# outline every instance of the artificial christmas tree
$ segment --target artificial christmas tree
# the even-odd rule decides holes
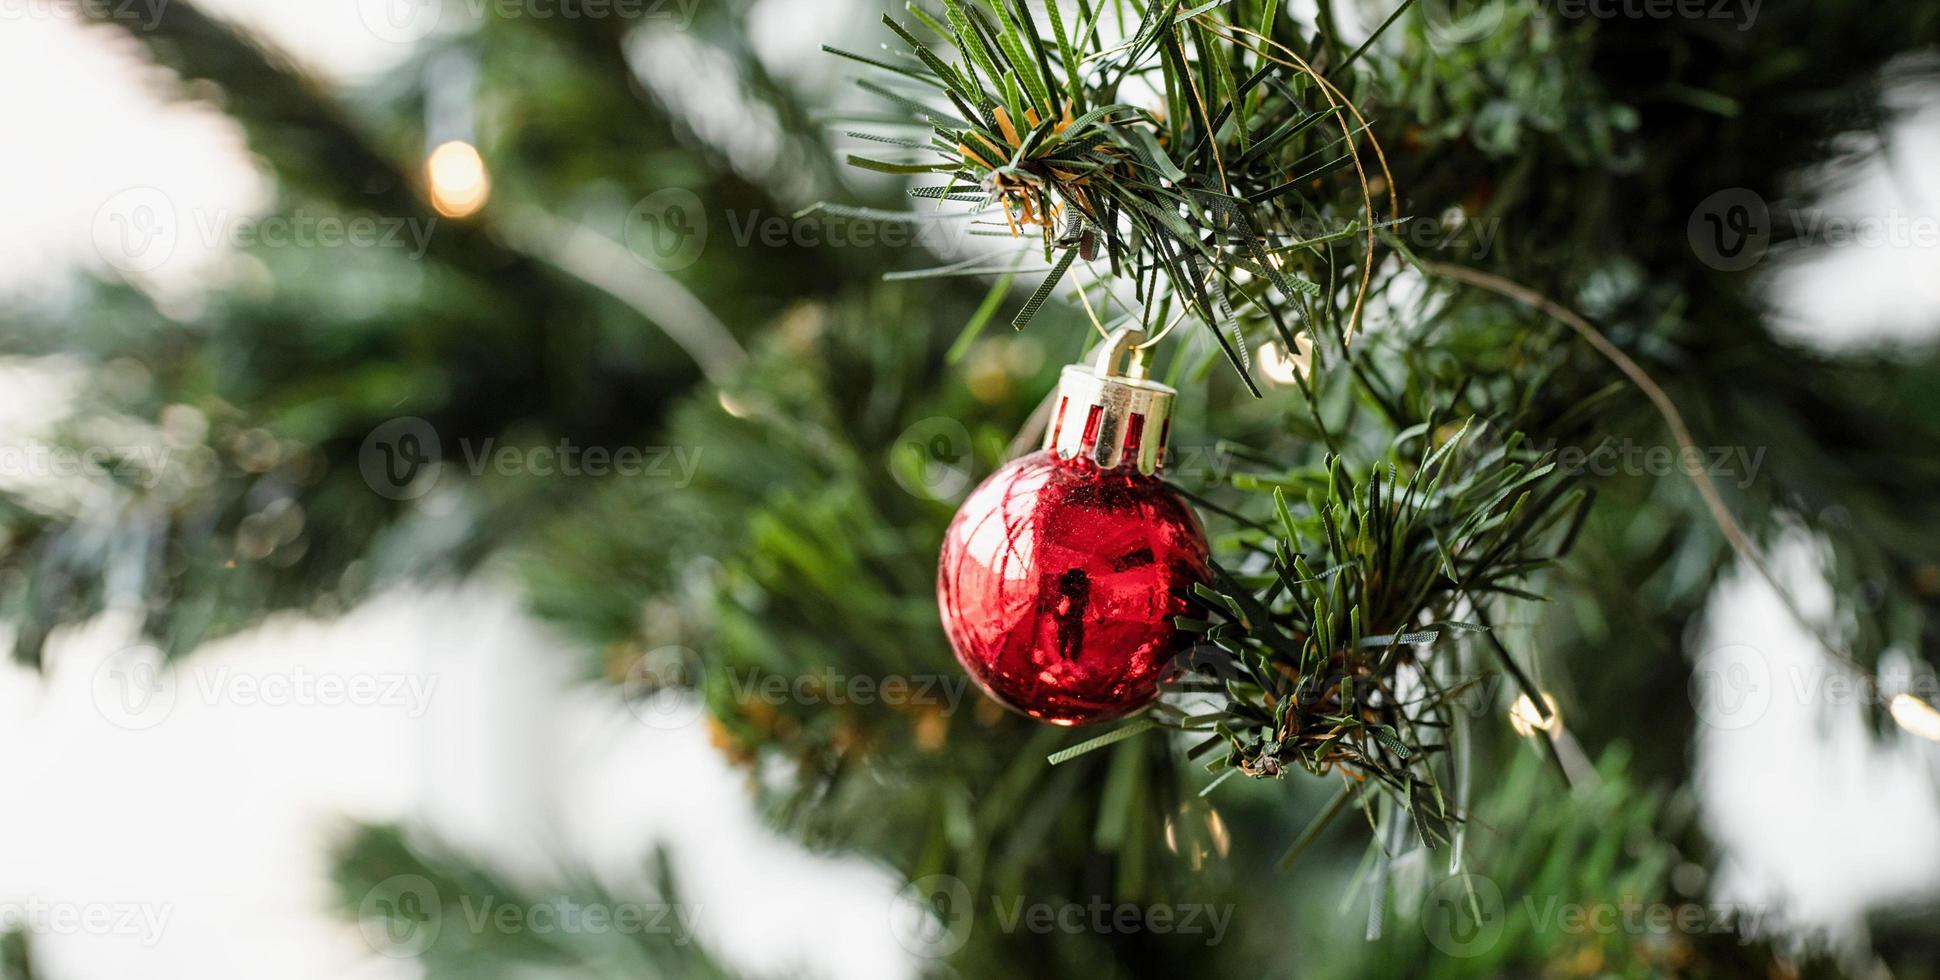
[[[98,283],[86,309],[21,316],[12,351],[144,363],[152,385],[92,391],[87,411],[158,419],[174,405],[201,412],[209,478],[153,498],[126,484],[83,514],[5,499],[5,592],[19,658],[33,663],[53,628],[130,601],[175,654],[285,607],[332,612],[398,580],[465,573],[492,557],[519,571],[535,607],[578,637],[586,677],[622,677],[643,653],[675,643],[706,652],[705,697],[719,743],[750,766],[775,821],[814,846],[864,854],[915,880],[946,874],[975,897],[974,929],[937,969],[1103,974],[1790,975],[1825,966],[1792,943],[1741,942],[1724,932],[1635,941],[1545,929],[1526,903],[1700,902],[1720,863],[1692,811],[1689,630],[1734,548],[1698,489],[1651,472],[1567,473],[1557,457],[1627,439],[1671,451],[1649,396],[1568,325],[1578,319],[1645,374],[1706,444],[1774,447],[1766,479],[1714,489],[1755,548],[1795,523],[1824,536],[1839,645],[1866,672],[1897,648],[1928,669],[1937,603],[1935,357],[1825,356],[1776,342],[1753,273],[1716,268],[1686,235],[1696,208],[1725,188],[1789,203],[1800,171],[1888,133],[1903,87],[1930,80],[1940,17],[1929,3],[1767,4],[1743,31],[1701,18],[1584,17],[1504,2],[1459,17],[1443,4],[949,2],[890,11],[892,28],[835,17],[793,46],[862,49],[864,96],[842,95],[749,38],[749,4],[702,4],[692,22],[530,18],[496,8],[442,36],[386,81],[338,99],[188,0],[175,0],[147,27],[84,6],[237,120],[280,188],[277,205],[436,218],[414,181],[425,148],[423,60],[456,50],[479,65],[477,142],[492,197],[475,215],[443,222],[419,265],[386,256],[251,251],[272,288],[222,289],[186,322],[128,282]],[[960,706],[750,702],[734,675],[955,676],[934,567],[964,490],[1008,463],[1058,365],[1120,326],[1151,337],[1148,376],[1176,390],[1165,475],[1206,527],[1207,577],[1170,625],[1196,646],[1166,696],[1135,721],[1075,734],[970,702]],[[694,482],[464,477],[429,502],[371,493],[357,460],[371,432],[409,414],[446,436],[706,447]],[[1237,907],[1226,942],[1170,933],[1005,929],[989,898]],[[715,235],[689,265],[589,266],[584,227],[624,253],[628,210],[670,187],[691,194]],[[395,874],[419,874],[456,894],[514,889],[386,828],[372,828],[341,854],[348,898]],[[736,218],[852,223],[970,222],[941,248],[811,247],[799,236],[729,243]],[[491,935],[423,951],[432,974],[474,975],[483,962],[598,974],[611,951],[581,936],[541,945]],[[1879,919],[1864,955],[1911,972],[1933,957],[1931,918]],[[704,99],[666,84],[655,59],[702,50]],[[302,531],[263,553],[237,544],[295,504]],[[715,970],[704,954],[657,949],[640,969]],[[909,478],[911,458],[966,474],[960,485]],[[1102,596],[1090,576],[1058,593],[1071,611]],[[768,128],[752,151],[729,136],[744,116]],[[1565,729],[1599,764],[1561,766]],[[1493,921],[1469,875],[1488,877],[1503,900]],[[1488,946],[1449,942],[1496,921]],[[934,418],[964,433],[933,449]],[[890,177],[844,173],[843,154]],[[1043,642],[1060,644],[1056,601]]]

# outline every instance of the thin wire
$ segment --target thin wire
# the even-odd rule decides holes
[[[1155,345],[1169,333],[1191,310],[1191,304],[1182,301],[1180,312],[1175,315],[1171,321],[1151,338],[1132,349],[1136,351],[1143,351]],[[1201,284],[1202,288],[1210,286],[1217,274],[1215,270],[1209,269]]]
[[[1116,290],[1108,288],[1104,291],[1106,298],[1123,309],[1126,317],[1133,319],[1139,319],[1139,312],[1119,296]]]
[[[1332,108],[1345,107],[1367,134],[1370,147],[1375,154],[1383,177],[1391,211],[1398,213],[1399,207],[1392,174],[1380,143],[1355,103],[1296,53],[1275,41],[1246,28],[1209,21],[1208,29],[1218,34],[1221,26],[1248,36],[1285,53],[1287,59],[1281,59],[1259,48],[1248,47],[1263,58],[1301,71],[1315,81]],[[1350,338],[1359,325],[1365,298],[1371,285],[1376,221],[1372,189],[1353,132],[1345,119],[1337,119],[1349,149],[1363,196],[1367,218],[1367,252],[1346,333]],[[1242,44],[1239,38],[1222,34],[1227,40]]]
[[[1142,353],[1153,343],[1157,343],[1161,340],[1166,340],[1166,334],[1170,334],[1175,326],[1180,326],[1180,322],[1191,308],[1181,303],[1179,312],[1172,313],[1172,322],[1158,329],[1157,333],[1152,335],[1151,339],[1132,348]]]
[[[1430,273],[1463,282],[1527,305],[1567,326],[1630,379],[1643,392],[1665,422],[1682,453],[1699,452],[1684,419],[1672,398],[1644,369],[1580,315],[1530,288],[1502,277],[1463,266],[1424,260],[1421,267]],[[1839,647],[1822,627],[1808,618],[1777,577],[1725,503],[1710,475],[1701,467],[1682,467],[1695,485],[1713,519],[1738,557],[1760,574],[1792,616],[1809,632],[1836,664],[1863,676],[1865,672],[1851,655]]]
[[[1207,135],[1206,144],[1211,151],[1220,180],[1220,188],[1223,193],[1230,191],[1216,135],[1209,131]],[[1211,120],[1205,101],[1191,72],[1187,71],[1183,73],[1194,103],[1198,109],[1202,120]],[[1184,60],[1184,50],[1183,37],[1179,35],[1176,28],[1172,43],[1176,46],[1182,65]]]
[[[1332,108],[1345,108],[1365,133],[1379,165],[1391,211],[1398,213],[1399,207],[1392,174],[1383,149],[1366,118],[1350,98],[1291,49],[1265,36],[1238,25],[1207,21],[1207,30],[1276,64],[1295,69],[1313,79]],[[1372,188],[1354,130],[1346,119],[1337,119],[1355,168],[1367,219],[1366,252],[1343,342],[1351,338],[1359,327],[1373,272],[1377,222]],[[1132,349],[1143,351],[1155,345],[1167,335],[1188,312],[1188,304],[1163,329]],[[1285,54],[1283,59],[1220,29],[1244,35]],[[1205,109],[1195,82],[1188,74],[1188,82],[1203,114]],[[1112,52],[1101,52],[1082,60],[1089,61]],[[1094,314],[1093,325],[1103,331]]]
[[[1087,315],[1096,331],[1102,339],[1109,339],[1109,334],[1094,310],[1087,296],[1088,285],[1076,283],[1076,292]]]
[[[1190,311],[1190,306],[1182,303],[1181,308],[1164,327],[1150,338],[1131,349],[1137,352],[1142,352],[1155,345],[1167,335]]]

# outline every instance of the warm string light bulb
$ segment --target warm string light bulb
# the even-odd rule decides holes
[[[431,204],[443,217],[457,218],[469,216],[483,207],[490,195],[490,178],[485,164],[477,149],[468,142],[454,140],[440,145],[431,152],[424,167]]]
[[[1940,742],[1940,710],[1917,696],[1902,693],[1894,696],[1889,703],[1889,710],[1896,723],[1905,730],[1927,740]]]
[[[1556,700],[1546,692],[1541,695],[1548,712],[1546,719],[1526,693],[1519,696],[1510,712],[1510,723],[1517,734],[1526,737],[1533,735],[1536,731],[1551,732],[1557,729],[1561,721]]]
[[[1262,372],[1269,380],[1285,385],[1297,384],[1308,372],[1312,364],[1313,342],[1304,332],[1295,338],[1296,350],[1289,352],[1277,342],[1270,341],[1259,348],[1259,365]]]

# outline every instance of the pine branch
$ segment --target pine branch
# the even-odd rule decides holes
[[[1114,273],[1134,282],[1145,304],[1188,302],[1253,393],[1247,334],[1278,318],[1272,303],[1322,296],[1325,276],[1354,268],[1365,292],[1371,254],[1347,255],[1349,240],[1359,233],[1373,251],[1373,210],[1356,134],[1341,116],[1354,111],[1337,89],[1278,43],[1228,20],[1227,4],[1138,3],[1110,0],[1089,11],[1093,28],[1110,6],[1139,24],[1130,42],[1110,47],[1093,29],[1070,35],[1059,2],[1046,6],[1051,40],[1041,38],[1034,16],[1021,0],[995,0],[993,22],[975,7],[952,2],[943,20],[918,11],[918,18],[949,43],[937,52],[892,18],[883,20],[907,48],[908,67],[835,51],[876,68],[886,81],[913,82],[951,104],[954,113],[893,89],[864,83],[932,129],[934,162],[906,163],[851,157],[854,165],[892,173],[939,172],[981,192],[977,204],[1001,207],[1014,236],[1039,229],[1045,248],[1073,249],[1088,262],[1102,253]],[[1175,97],[1166,114],[1117,100],[1117,89],[1126,78],[1138,78]],[[1227,46],[1258,52],[1263,65],[1241,82]],[[1352,164],[1360,185],[1326,187],[1326,175]],[[1254,293],[1224,285],[1234,269],[1268,286]],[[1313,105],[1282,78],[1322,95]],[[1165,281],[1167,296],[1145,288],[1148,276]],[[1036,310],[1028,305],[1016,319],[1020,327]],[[1356,293],[1349,324],[1358,318],[1361,293]],[[1299,166],[1320,154],[1320,166]],[[1332,119],[1341,132],[1317,125]]]

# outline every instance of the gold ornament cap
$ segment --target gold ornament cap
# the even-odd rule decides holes
[[[1044,446],[1062,459],[1082,457],[1107,470],[1129,465],[1149,477],[1162,467],[1176,389],[1147,378],[1144,352],[1137,347],[1146,340],[1144,331],[1130,326],[1114,330],[1092,353],[1088,362],[1063,367]]]

